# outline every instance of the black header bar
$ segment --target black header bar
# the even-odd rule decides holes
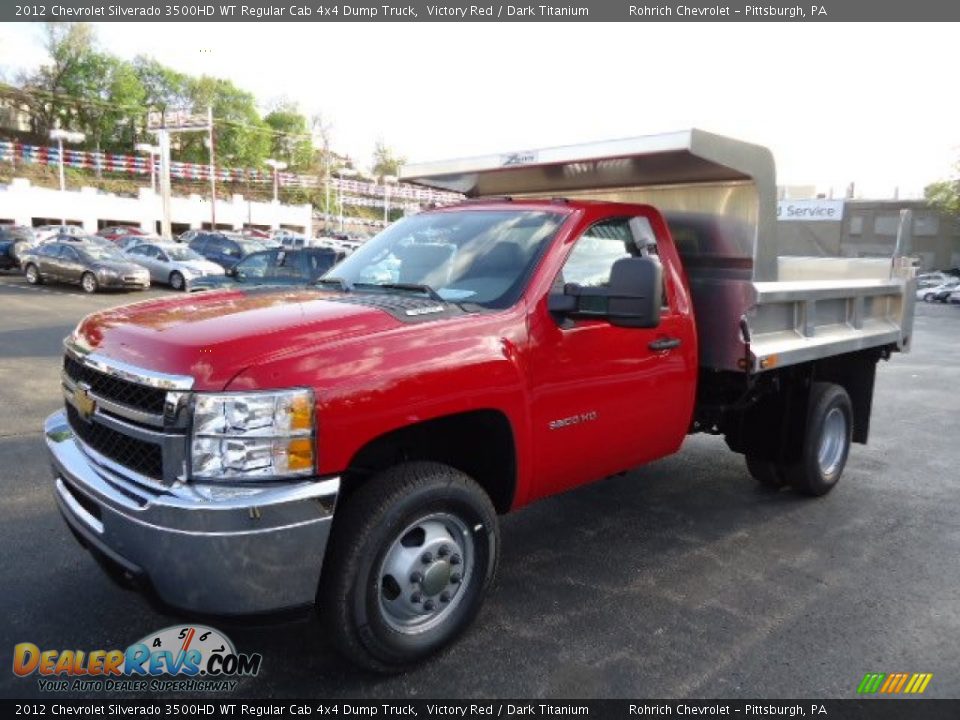
[[[791,2],[780,0],[757,0],[753,1],[697,0],[652,2],[612,0],[578,0],[531,4],[491,2],[396,0],[341,3],[318,0],[222,0],[218,2],[129,0],[42,0],[33,2],[0,3],[0,21],[84,21],[107,22],[149,21],[166,22],[299,22],[310,23],[355,22],[701,22],[847,22],[872,21],[895,22],[933,21],[939,22],[960,20],[960,3],[929,0],[830,0]]]

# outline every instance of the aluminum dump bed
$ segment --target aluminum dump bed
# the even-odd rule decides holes
[[[657,207],[665,216],[689,277],[696,312],[702,367],[718,370],[744,370],[745,358],[750,370],[760,371],[871,347],[906,350],[909,346],[914,306],[912,268],[905,257],[909,239],[909,216],[903,221],[896,251],[890,259],[805,257],[783,255],[777,240],[775,163],[771,152],[763,147],[694,129],[689,131],[405,166],[400,172],[401,180],[469,196],[559,197],[648,204]]]

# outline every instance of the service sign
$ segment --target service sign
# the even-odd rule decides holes
[[[778,202],[777,217],[779,221],[798,221],[841,222],[843,215],[844,200],[811,199],[809,200],[782,200]]]

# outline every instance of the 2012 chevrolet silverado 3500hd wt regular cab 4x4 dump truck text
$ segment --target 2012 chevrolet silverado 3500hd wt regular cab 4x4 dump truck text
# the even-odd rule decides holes
[[[885,260],[820,257],[777,245],[773,159],[765,148],[696,131],[407,167],[406,180],[467,195],[463,203],[405,218],[362,246],[311,288],[228,290],[134,304],[87,316],[65,342],[62,379],[66,407],[45,422],[58,505],[74,533],[107,567],[144,584],[165,603],[187,611],[227,614],[261,613],[317,604],[338,647],[360,665],[385,670],[401,668],[441,648],[470,623],[494,575],[499,549],[497,514],[676,452],[689,432],[721,433],[758,481],[816,496],[829,492],[843,472],[850,442],[867,442],[876,361],[909,346],[913,307],[912,270],[904,254],[910,216],[903,218],[900,252]]]

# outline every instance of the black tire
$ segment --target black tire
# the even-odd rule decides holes
[[[496,513],[486,492],[467,475],[446,465],[430,462],[410,462],[386,470],[363,485],[338,508],[318,594],[318,604],[329,635],[342,654],[361,667],[380,672],[398,672],[442,649],[473,622],[495,574],[499,553],[499,530]],[[395,586],[395,581],[380,576],[392,547],[411,536],[409,529],[438,515],[456,517],[464,529],[464,545],[463,578],[449,576],[451,582],[458,582],[449,606],[437,610],[436,623],[421,630],[402,631],[393,626],[383,600]]]
[[[92,294],[96,293],[99,289],[99,285],[95,275],[90,272],[86,272],[82,275],[80,284],[82,289],[85,293]]]
[[[28,284],[35,285],[39,285],[44,282],[37,266],[32,263],[28,263],[24,268],[25,277]]]
[[[779,464],[772,461],[764,460],[749,455],[745,457],[748,470],[754,479],[764,486],[773,489],[778,489],[783,487],[788,484],[785,469]]]
[[[179,271],[173,271],[169,277],[169,283],[172,289],[178,291],[186,291],[186,285],[184,277]]]
[[[923,298],[924,302],[929,303],[935,302],[934,301],[934,296],[932,293],[928,293],[923,296]]]
[[[804,442],[800,462],[787,468],[787,477],[791,485],[800,492],[812,496],[822,496],[832,490],[840,479],[849,453],[853,426],[852,404],[844,388],[836,384],[820,382],[812,385],[809,399]],[[821,457],[822,446],[829,436],[834,436],[837,444],[828,455],[826,468]],[[837,425],[839,416],[843,419],[842,432]]]

